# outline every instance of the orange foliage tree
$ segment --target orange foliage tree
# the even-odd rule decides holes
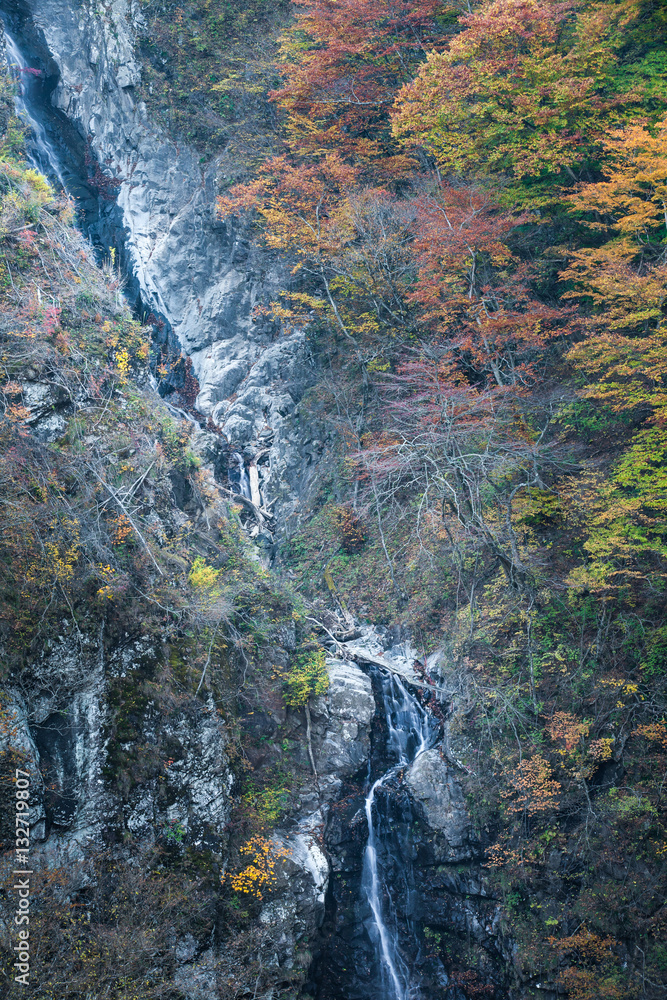
[[[580,300],[586,312],[584,321],[589,336],[570,351],[569,359],[587,380],[583,395],[631,419],[640,428],[591,506],[588,548],[593,565],[580,579],[597,586],[619,585],[631,579],[644,580],[647,573],[665,573],[664,523],[667,516],[667,395],[667,343],[664,332],[664,317],[667,304],[667,269],[664,258],[664,242],[667,235],[667,119],[651,130],[643,122],[614,132],[603,143],[608,158],[603,180],[582,185],[567,200],[583,217],[584,224],[597,236],[607,237],[603,245],[574,251],[560,278],[569,283],[563,297]]]
[[[509,787],[502,795],[511,810],[527,817],[533,817],[557,810],[559,795],[561,784],[553,778],[550,764],[542,755],[536,754],[520,761],[509,776]]]
[[[582,185],[566,199],[573,209],[584,214],[585,225],[595,233],[602,233],[608,240],[601,246],[582,249],[571,254],[570,264],[560,277],[574,285],[563,296],[579,299],[589,306],[588,327],[620,334],[649,334],[661,326],[667,297],[667,270],[664,260],[664,240],[667,233],[667,118],[657,124],[653,132],[640,123],[613,132],[603,142],[607,162],[603,168],[604,180]]]
[[[628,1000],[638,994],[627,983],[622,981],[619,976],[621,965],[616,952],[619,943],[609,936],[603,937],[590,931],[584,926],[575,933],[561,939],[551,938],[551,942],[562,965],[558,975],[558,983],[572,1000]]]

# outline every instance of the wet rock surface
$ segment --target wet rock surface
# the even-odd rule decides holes
[[[301,822],[299,832],[288,835],[279,842],[289,851],[285,860],[276,896],[263,906],[258,919],[267,933],[268,943],[266,950],[268,964],[290,971],[296,967],[307,968],[312,958],[310,948],[311,942],[324,919],[325,899],[329,881],[329,861],[317,838],[320,815],[315,814]]]
[[[293,817],[290,825],[276,832],[278,843],[289,851],[274,897],[261,909],[260,921],[267,935],[265,949],[273,966],[289,971],[298,966],[307,969],[312,960],[312,947],[326,916],[326,901],[330,887],[331,861],[324,836],[328,816],[337,809],[336,803],[346,777],[367,767],[370,751],[370,727],[376,708],[370,679],[355,664],[330,657],[326,660],[330,686],[326,694],[314,700],[311,710],[312,727],[311,743],[318,776],[316,781],[312,773],[301,794],[301,808]],[[311,768],[301,723],[294,719],[302,741],[299,758],[305,772]]]
[[[380,851],[381,903],[392,934],[396,934],[395,964],[409,996],[457,997],[443,963],[430,941],[447,942],[447,951],[456,966],[464,951],[474,948],[482,966],[487,965],[490,973],[511,961],[511,946],[503,938],[498,901],[487,897],[480,861],[481,853],[456,772],[441,752],[446,737],[433,719],[433,746],[419,753],[408,767],[391,767],[396,758],[387,727],[386,685],[376,667],[370,667],[377,709],[372,724],[371,767],[348,774],[341,787],[340,798],[328,812],[325,837],[332,868],[325,919],[317,943],[308,990],[320,1000],[379,1000],[387,995],[378,953],[363,875],[368,832],[364,803],[371,783],[386,770],[387,776],[375,794],[374,819]],[[384,658],[402,675],[411,659],[409,649],[393,647]]]

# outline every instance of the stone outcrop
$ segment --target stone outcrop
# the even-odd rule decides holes
[[[424,752],[418,756],[407,771],[405,783],[417,808],[418,815],[433,834],[432,838],[434,862],[456,862],[470,859],[474,853],[471,837],[471,826],[460,784],[450,766],[436,747]]]
[[[281,846],[288,851],[281,873],[281,882],[277,895],[263,906],[258,920],[266,931],[268,940],[266,963],[289,971],[296,967],[307,967],[311,959],[310,943],[324,919],[325,897],[329,880],[329,861],[317,839],[315,831],[308,829],[310,818],[302,824],[302,831],[281,840]]]
[[[338,793],[343,779],[354,774],[367,763],[370,751],[370,725],[376,708],[370,678],[352,662],[331,658],[327,662],[329,677],[329,688],[326,695],[315,700],[311,711],[317,736],[315,760],[320,780],[322,795],[329,798]]]
[[[135,838],[152,840],[171,825],[195,842],[204,835],[221,838],[229,816],[233,778],[226,752],[227,738],[212,705],[207,710],[195,705],[166,717],[148,704],[133,738],[115,746],[108,725],[109,682],[121,675],[125,679],[160,654],[144,639],[105,658],[102,635],[96,644],[88,636],[67,634],[51,643],[51,648],[33,668],[30,682],[17,689],[8,688],[5,708],[13,722],[12,743],[24,750],[31,773],[42,776],[42,783],[31,788],[31,827],[35,848],[51,854],[80,845],[103,844],[105,830],[121,826]],[[138,782],[126,795],[120,795],[108,781],[109,753],[130,752],[137,741],[159,748],[169,746],[172,758],[163,787],[157,778]],[[70,622],[63,622],[63,631],[70,633]]]
[[[221,835],[230,817],[233,779],[225,751],[226,736],[215,712],[214,706],[210,704],[208,712],[191,715],[183,713],[163,724],[159,742],[175,746],[180,757],[167,766],[166,801],[162,801],[157,781],[147,783],[139,793],[131,798],[126,808],[125,826],[135,835],[151,836],[160,823],[177,828],[179,836],[188,834],[197,847],[208,834]]]
[[[329,686],[326,694],[314,700],[311,710],[313,751],[318,777],[317,787],[301,796],[303,811],[319,803],[318,808],[302,817],[295,817],[295,826],[278,834],[281,843],[289,852],[276,894],[262,909],[260,920],[267,933],[272,951],[270,960],[276,966],[288,970],[299,964],[306,969],[312,957],[309,949],[325,917],[325,898],[329,884],[330,862],[324,848],[323,835],[331,806],[338,799],[344,780],[367,765],[370,752],[370,727],[376,708],[370,680],[355,664],[328,657]],[[304,768],[310,767],[305,745],[300,755]]]

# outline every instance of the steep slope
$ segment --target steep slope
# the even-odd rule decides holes
[[[576,4],[498,0],[464,11],[435,3],[300,0],[286,29],[278,8],[251,40],[234,3],[85,6],[38,0],[5,5],[35,77],[35,102],[76,175],[97,193],[86,223],[106,257],[112,245],[129,274],[130,297],[152,331],[159,389],[191,417],[175,426],[147,385],[145,335],[130,319],[89,260],[90,303],[67,304],[75,235],[49,292],[39,271],[57,250],[52,195],[14,161],[16,188],[8,187],[7,338],[17,359],[7,368],[7,490],[11,500],[6,566],[26,569],[21,591],[7,568],[7,634],[16,642],[7,733],[54,787],[33,817],[46,854],[90,835],[115,846],[126,877],[136,856],[151,873],[142,901],[182,880],[193,886],[173,954],[165,937],[150,938],[125,979],[102,980],[119,997],[146,974],[145,995],[216,997],[294,995],[402,1000],[412,990],[444,997],[662,997],[665,989],[665,453],[665,20],[663,6],[646,0]],[[382,691],[382,671],[399,664],[413,700],[434,716],[437,742],[410,764],[395,751],[395,699]],[[108,889],[98,853],[96,874],[80,878],[70,906],[94,899],[89,937],[99,954],[127,883]],[[277,64],[230,70],[225,60],[265,45]],[[91,969],[80,959],[67,972],[74,995],[92,987]],[[368,848],[379,835],[381,888],[368,879]],[[72,912],[56,909],[42,939],[59,938]],[[151,922],[141,907],[123,928],[129,936]],[[25,341],[39,343],[39,363],[24,369]],[[10,161],[19,140],[10,128],[5,152]],[[32,724],[13,731],[16,709]],[[24,469],[42,469],[36,487]]]
[[[313,775],[303,739],[303,701],[316,691],[321,695],[307,742],[335,796],[348,752],[355,770],[367,755],[368,729],[359,725],[354,752],[339,737],[351,713],[373,715],[370,687],[357,669],[358,700],[339,699],[335,662],[326,669],[324,654],[312,638],[295,597],[269,580],[214,474],[223,444],[220,437],[174,419],[150,383],[147,332],[130,316],[116,268],[96,265],[91,247],[74,227],[72,205],[21,159],[23,140],[9,85],[3,84],[1,178],[2,508],[0,556],[2,839],[2,972],[5,996],[21,996],[26,984],[16,977],[13,870],[23,860],[24,836],[15,857],[16,773],[29,775],[30,983],[40,997],[121,996],[237,995],[245,989],[299,983],[308,964],[307,948],[322,918],[328,868],[313,831]],[[254,849],[280,872],[270,881],[274,910],[260,919],[262,893],[249,892],[249,906],[239,908],[236,886]],[[319,750],[341,745],[332,762]]]
[[[140,5],[117,3],[101,11],[57,2],[8,5],[9,25],[21,40],[26,59],[44,74],[40,93],[33,95],[73,178],[74,190],[83,180],[98,198],[98,215],[90,220],[91,234],[102,248],[114,247],[130,280],[129,293],[145,320],[152,323],[158,340],[178,356],[183,350],[191,360],[200,388],[196,406],[205,417],[212,416],[238,452],[248,449],[246,460],[264,451],[261,472],[267,499],[286,506],[286,515],[295,507],[308,457],[303,454],[298,426],[298,401],[313,380],[304,335],[298,331],[276,343],[277,325],[264,317],[261,310],[290,279],[284,262],[251,246],[239,230],[216,219],[215,200],[222,159],[202,164],[199,152],[149,117],[141,86],[141,69],[137,47],[147,28]],[[178,371],[163,382],[166,390],[183,383]]]

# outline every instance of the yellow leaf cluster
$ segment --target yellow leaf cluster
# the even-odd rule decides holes
[[[240,854],[251,859],[249,864],[239,872],[222,877],[223,882],[227,878],[234,891],[253,896],[257,899],[261,900],[266,892],[271,891],[277,884],[277,870],[280,863],[291,854],[287,847],[260,835],[255,835],[240,848]]]

